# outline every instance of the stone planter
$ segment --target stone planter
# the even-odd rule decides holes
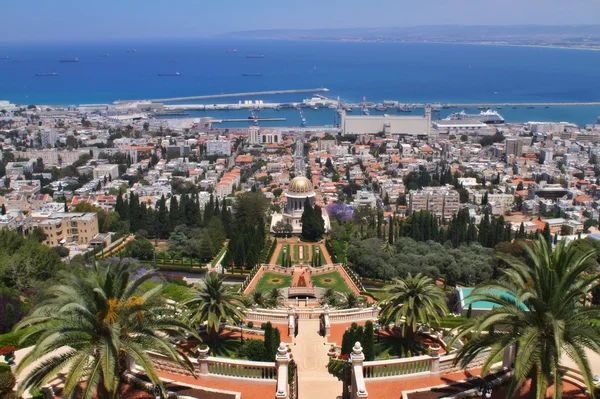
[[[204,349],[200,349],[200,347],[196,350],[196,354],[198,359],[206,359],[208,356],[210,349],[208,346]]]
[[[432,344],[430,347],[430,356],[435,357],[439,357],[439,355],[441,348],[438,344]]]

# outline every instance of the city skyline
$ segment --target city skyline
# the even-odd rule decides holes
[[[199,4],[190,0],[180,0],[176,5],[167,2],[134,0],[126,3],[80,3],[69,0],[61,0],[50,3],[35,0],[27,3],[14,2],[3,6],[3,23],[0,27],[0,42],[33,41],[68,41],[173,38],[196,38],[247,30],[280,29],[349,29],[371,27],[397,27],[431,25],[550,25],[595,24],[600,10],[600,3],[587,0],[572,1],[567,5],[557,1],[534,0],[526,2],[507,0],[503,4],[465,0],[450,3],[440,0],[434,0],[419,4],[381,0],[372,2],[366,7],[358,0],[319,2],[315,0],[293,3],[265,0],[248,8],[248,3],[234,0],[226,4],[220,3]]]

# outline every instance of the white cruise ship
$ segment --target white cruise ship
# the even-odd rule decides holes
[[[449,120],[477,120],[487,124],[502,124],[506,121],[504,119],[498,112],[487,109],[489,110],[482,111],[478,114],[468,114],[464,110],[459,113],[453,113],[445,119]]]

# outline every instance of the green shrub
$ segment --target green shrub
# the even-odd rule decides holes
[[[8,364],[4,363],[0,363],[0,373],[9,372],[11,372],[12,371],[10,366]]]
[[[247,323],[247,327],[251,329],[254,327],[254,323],[251,321],[250,321]]]
[[[163,296],[168,299],[178,302],[180,302],[186,297],[189,292],[188,288],[184,286],[170,282],[169,284],[165,285],[162,291]]]
[[[169,284],[171,284],[184,287],[188,287],[188,286],[187,282],[183,279],[178,278],[174,278],[170,280],[169,279]]]
[[[260,329],[261,328],[263,330],[265,330],[267,327],[267,323],[261,323]]]
[[[0,394],[6,394],[12,390],[16,384],[16,379],[14,375],[13,375],[11,371],[7,371],[0,373]],[[4,397],[3,395],[1,396]]]
[[[245,340],[239,351],[239,356],[242,358],[246,358],[252,361],[262,361],[264,357],[265,350],[265,346],[262,340],[255,339]]]
[[[19,342],[21,337],[25,334],[25,330],[16,331],[4,334],[0,334],[0,348],[7,346],[13,346],[18,349],[20,349],[35,345],[36,341],[32,338],[27,339],[26,341],[21,344]]]

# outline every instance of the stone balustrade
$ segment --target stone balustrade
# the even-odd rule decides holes
[[[194,375],[185,367],[165,356],[152,352],[148,352],[154,366],[157,371],[163,372],[175,375],[188,376],[205,376],[209,375],[258,380],[267,381],[277,380],[277,371],[275,362],[258,362],[233,359],[229,359],[206,356],[208,349],[199,352],[198,359],[191,359],[191,362],[194,367]]]
[[[262,362],[248,361],[233,359],[229,359],[213,357],[207,357],[209,374],[222,376],[253,379],[274,380],[277,378],[276,366],[274,362]]]
[[[390,377],[395,377],[425,372],[429,372],[431,369],[432,357],[427,355],[406,358],[378,361],[365,362],[363,368],[364,378],[368,379]]]

